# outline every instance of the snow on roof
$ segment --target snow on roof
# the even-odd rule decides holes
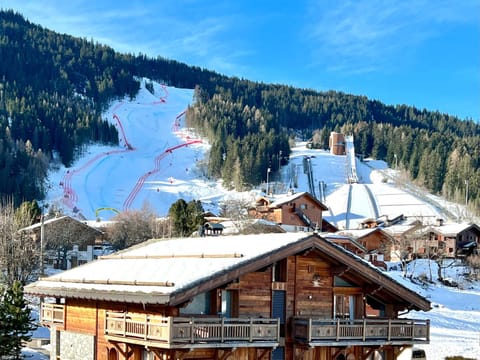
[[[60,291],[130,293],[159,294],[168,295],[198,282],[209,278],[213,275],[263,255],[281,247],[298,241],[308,236],[303,233],[281,233],[257,235],[220,236],[212,237],[172,239],[166,240],[152,240],[131,248],[38,281],[25,287],[25,292],[44,294],[49,291],[56,294]]]
[[[448,224],[444,224],[440,226],[431,226],[431,229],[435,232],[440,233],[446,236],[454,236],[472,226],[472,224],[466,223],[452,223]]]
[[[43,224],[45,225],[56,222],[63,219],[67,218],[69,217],[65,215],[63,216],[50,218],[44,219]],[[41,227],[42,223],[40,222],[21,229],[25,231],[34,230],[38,228]],[[77,221],[76,219],[75,221]],[[73,218],[72,219],[73,221]]]
[[[335,242],[335,240],[346,240],[361,250],[367,253],[367,249],[361,244],[356,241],[356,239],[347,234],[343,234],[336,232],[338,233],[323,233],[322,236],[328,240]]]
[[[45,226],[61,221],[65,220],[69,220],[72,222],[77,223],[100,233],[102,232],[96,227],[90,226],[87,222],[81,221],[67,215],[62,215],[62,216],[47,218],[44,219],[43,224]],[[43,222],[39,222],[34,224],[27,227],[21,229],[21,230],[26,231],[32,231],[41,228]]]
[[[354,238],[355,239],[361,238],[377,231],[382,230],[379,228],[367,228],[363,229],[356,229],[342,230],[337,232],[337,234],[349,236]]]
[[[297,192],[299,193],[294,193],[290,195],[286,196],[282,196],[276,197],[274,201],[268,206],[272,208],[280,206],[281,205],[292,201],[303,196],[308,196],[311,198],[315,201],[322,205],[322,207],[326,209],[326,206],[308,192]]]
[[[396,235],[400,235],[415,228],[418,225],[410,224],[398,224],[390,226],[386,227],[383,227],[382,230],[389,234],[393,236]]]

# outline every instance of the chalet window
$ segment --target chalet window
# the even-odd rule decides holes
[[[334,276],[334,286],[337,287],[356,287],[356,286],[348,282],[337,276]]]
[[[190,303],[185,307],[180,309],[180,314],[209,314],[210,310],[210,294],[208,293],[203,293],[194,297]]]
[[[234,290],[223,290],[220,292],[221,298],[221,310],[219,315],[230,318],[231,317],[238,317],[238,291]]]
[[[374,298],[368,295],[367,295],[365,299],[366,305],[366,309],[365,309],[367,318],[368,317],[372,317],[377,316],[384,317],[385,315],[385,305]]]
[[[306,210],[307,208],[307,204],[301,204],[300,207],[302,210]]]
[[[354,311],[355,307],[354,296],[348,295],[335,295],[334,300],[334,319],[354,319]]]
[[[273,278],[272,277],[272,282],[286,282],[287,280],[287,263],[286,259],[281,260],[281,261],[274,263],[273,268],[272,274]]]

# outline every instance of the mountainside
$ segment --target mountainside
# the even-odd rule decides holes
[[[185,110],[193,100],[193,90],[170,87],[144,79],[140,83],[140,90],[137,98],[114,101],[105,114],[105,118],[118,129],[120,145],[112,147],[94,145],[86,147],[81,157],[70,167],[61,167],[48,173],[48,191],[45,204],[77,217],[90,220],[99,219],[108,220],[119,212],[149,207],[159,216],[166,216],[170,207],[177,199],[200,200],[205,210],[219,214],[223,203],[241,198],[251,202],[268,191],[273,197],[284,196],[290,189],[297,192],[308,191],[320,199],[330,208],[323,216],[339,228],[358,228],[360,222],[368,218],[386,217],[390,219],[402,215],[432,223],[438,218],[449,220],[467,220],[464,208],[427,195],[421,196],[401,189],[395,180],[398,172],[388,168],[385,162],[377,160],[355,161],[359,184],[348,184],[349,157],[332,155],[329,151],[307,148],[305,142],[294,145],[288,159],[276,174],[268,170],[262,175],[263,181],[258,187],[240,193],[226,188],[221,181],[209,177],[206,164],[211,147],[207,140],[185,127]],[[305,161],[310,164],[311,174],[306,172]],[[324,191],[319,188],[322,183]]]
[[[394,163],[419,184],[429,190],[459,202],[465,198],[465,179],[469,182],[468,202],[471,209],[478,211],[480,202],[480,125],[444,114],[417,109],[404,105],[390,106],[362,97],[331,91],[323,92],[259,83],[233,78],[166,59],[116,53],[112,48],[86,40],[58,34],[31,23],[12,11],[2,11],[0,15],[1,38],[0,95],[0,180],[4,185],[0,191],[3,197],[12,196],[16,202],[43,198],[46,192],[45,175],[53,159],[59,159],[64,166],[72,165],[86,144],[93,142],[107,145],[118,144],[118,129],[105,115],[105,111],[115,99],[136,96],[140,86],[139,78],[145,77],[169,86],[194,89],[194,99],[186,112],[186,122],[212,145],[204,170],[210,178],[221,178],[226,188],[244,190],[261,183],[268,169],[275,175],[281,166],[287,165],[295,133],[311,141],[312,147],[327,148],[329,132],[335,130],[354,135],[356,151],[362,155]]]

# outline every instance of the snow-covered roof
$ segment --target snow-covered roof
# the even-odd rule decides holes
[[[98,231],[96,232],[102,233],[97,227],[93,227],[88,224],[87,222],[83,222],[71,217],[66,215],[61,216],[48,218],[44,219],[43,224],[43,226],[47,226],[61,221],[70,221],[74,223],[77,223],[87,228],[91,228],[94,231]],[[27,227],[20,229],[23,231],[33,231],[41,228],[43,222],[39,222],[34,224]]]
[[[158,296],[166,295],[165,302],[169,295],[202,280],[263,255],[281,247],[298,241],[307,236],[302,233],[288,233],[276,234],[223,236],[196,238],[187,238],[163,240],[153,240],[78,267],[38,281],[25,287],[26,292],[49,295],[66,293],[74,291],[87,293],[92,292],[105,293],[104,299],[113,298],[143,295],[149,294]]]
[[[439,233],[445,236],[455,236],[460,233],[474,225],[467,223],[451,223],[449,224],[444,224],[440,226],[431,226],[432,231]]]
[[[82,298],[123,302],[166,304],[174,305],[187,300],[192,296],[190,290],[201,287],[206,290],[233,280],[242,274],[267,266],[283,257],[312,248],[316,248],[334,259],[351,267],[352,271],[372,283],[382,282],[382,289],[391,294],[404,294],[399,296],[419,309],[428,310],[430,306],[429,302],[383,274],[380,270],[352,253],[316,234],[292,233],[270,234],[153,240],[50,277],[42,279],[25,287],[25,293],[45,296]]]
[[[337,232],[338,234],[343,235],[349,236],[355,239],[361,238],[375,232],[380,231],[382,230],[378,228],[366,228],[364,229],[356,229],[342,230]]]
[[[269,207],[274,208],[284,204],[292,201],[301,197],[306,196],[310,197],[313,201],[317,202],[322,208],[323,210],[327,210],[328,208],[322,203],[309,193],[307,192],[300,192],[298,193],[294,193],[290,195],[278,197],[269,205]]]
[[[340,241],[344,240],[347,241],[362,251],[366,253],[368,251],[367,250],[363,245],[359,243],[352,237],[347,234],[335,233],[324,233],[323,236],[327,239],[334,242],[337,240]]]

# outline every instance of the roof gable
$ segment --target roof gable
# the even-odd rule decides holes
[[[280,207],[280,206],[288,203],[303,197],[307,197],[310,201],[314,202],[320,209],[325,210],[323,211],[328,210],[328,207],[326,206],[321,202],[309,193],[307,192],[302,192],[298,193],[295,193],[291,195],[277,199],[269,205],[271,206],[269,207]]]

